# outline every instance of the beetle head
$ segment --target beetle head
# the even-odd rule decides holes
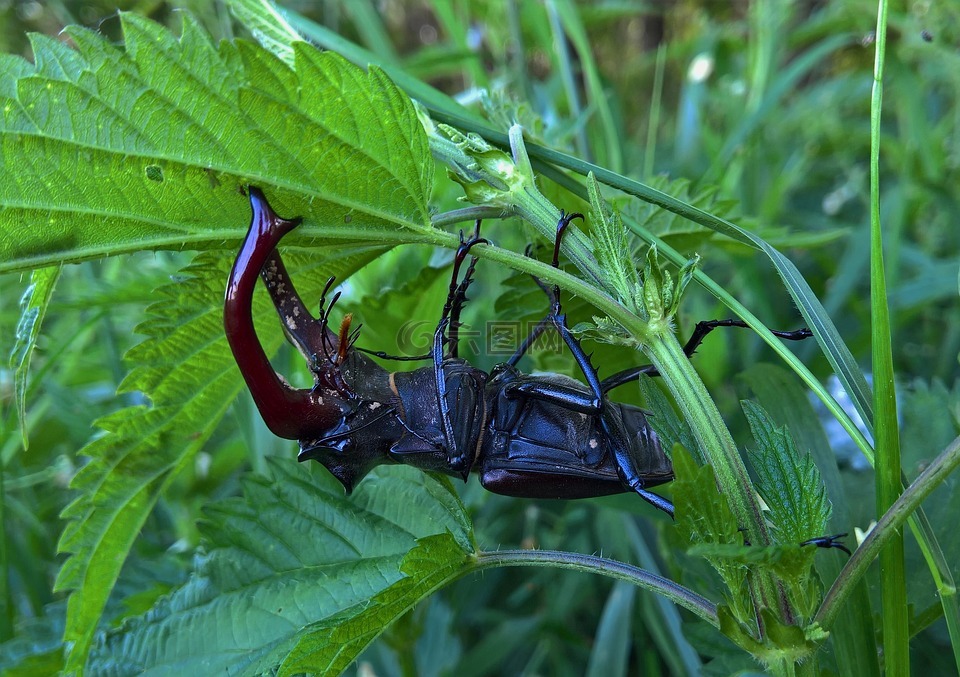
[[[403,434],[404,429],[398,414],[399,402],[390,385],[390,374],[378,364],[358,351],[348,349],[341,358],[318,362],[314,372],[318,383],[313,393],[323,393],[326,400],[337,403],[344,412],[338,423],[319,434],[301,438],[299,460],[314,460],[325,466],[350,492],[358,481],[377,465],[394,462],[390,455],[391,444]]]

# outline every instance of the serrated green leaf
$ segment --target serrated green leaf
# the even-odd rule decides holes
[[[209,522],[202,525],[207,553],[200,557],[192,579],[144,615],[105,635],[91,658],[91,668],[98,672],[109,669],[119,674],[228,674],[300,673],[335,674],[348,665],[384,628],[430,592],[461,573],[473,548],[471,527],[451,486],[406,466],[376,470],[349,498],[331,476],[317,466],[300,466],[291,459],[270,459],[267,476],[248,475],[244,481],[244,497],[224,501],[208,509]]]
[[[409,609],[436,589],[458,577],[464,569],[466,553],[450,533],[419,538],[416,546],[400,561],[400,571],[406,576],[362,604],[362,610],[352,608],[311,626],[299,639],[297,644],[284,660],[279,671],[280,676],[306,673],[339,674],[391,623],[405,614]]]
[[[821,476],[811,454],[799,452],[786,426],[778,428],[765,410],[755,403],[743,400],[742,405],[758,447],[750,452],[751,463],[757,475],[756,488],[767,506],[766,517],[772,527],[771,535],[776,544],[773,548],[774,557],[765,564],[783,582],[786,591],[801,619],[809,618],[814,613],[822,595],[819,579],[812,571],[816,547],[799,547],[806,540],[826,535],[826,528],[832,511]]]
[[[767,517],[773,527],[773,536],[776,542],[786,545],[795,544],[824,535],[832,511],[819,472],[810,454],[800,454],[786,427],[777,427],[767,413],[756,403],[743,400],[742,405],[757,445],[749,454],[757,476],[756,489],[767,505]]]
[[[635,310],[633,306],[639,284],[639,278],[627,240],[627,231],[618,213],[610,208],[602,196],[599,183],[591,172],[587,178],[587,186],[590,203],[590,217],[593,252],[609,286],[617,294],[619,299],[630,306],[631,310]]]
[[[81,451],[92,459],[76,476],[71,487],[81,493],[62,515],[71,520],[64,529],[58,548],[73,555],[64,562],[55,586],[60,590],[73,590],[69,600],[65,640],[75,644],[68,660],[68,671],[82,668],[99,618],[125,558],[155,502],[177,471],[191,462],[196,452],[201,449],[244,384],[227,344],[222,325],[223,286],[232,260],[209,252],[185,269],[176,281],[156,291],[159,301],[148,310],[150,317],[139,329],[150,337],[128,354],[137,364],[120,387],[123,392],[141,391],[151,396],[152,406],[123,409],[97,422],[106,433]],[[323,255],[323,249],[312,255],[308,267],[302,257],[287,257],[293,276],[309,267],[323,267],[325,275],[308,275],[300,287],[306,298],[316,297],[329,271],[345,277],[377,253],[367,249],[359,251],[340,250]],[[254,315],[268,320],[259,334],[269,355],[283,342],[275,312],[266,293],[254,297]]]
[[[16,331],[15,341],[10,356],[10,365],[15,371],[14,376],[16,405],[20,426],[24,449],[28,448],[28,437],[26,427],[26,401],[30,361],[37,342],[44,317],[55,287],[60,276],[61,268],[57,266],[34,271],[31,276],[31,281],[20,302],[21,314]]]
[[[711,230],[652,204],[630,200],[625,203],[624,210],[643,228],[655,234],[680,251],[686,253],[690,253],[703,246],[707,241],[720,238]],[[665,176],[654,176],[648,182],[649,186],[673,196],[682,201],[725,218],[736,218],[738,209],[736,201],[717,199],[718,190],[718,186],[708,186],[691,194],[691,182],[686,179],[671,179]]]
[[[713,469],[710,465],[697,466],[688,451],[679,445],[675,445],[671,457],[676,477],[673,484],[676,526],[681,537],[693,546],[705,545],[744,547],[744,539],[727,501],[718,490]],[[707,558],[726,584],[729,601],[738,619],[746,619],[752,617],[752,604],[745,588],[748,571],[745,565],[725,557],[711,557]]]
[[[232,13],[253,35],[259,43],[274,53],[277,57],[291,65],[294,61],[294,55],[291,43],[302,39],[297,32],[279,13],[276,5],[265,0],[228,0],[227,5]]]
[[[429,232],[428,198],[434,175],[425,135],[410,101],[376,67],[367,72],[330,53],[323,53],[304,43],[294,44],[292,69],[260,46],[238,42],[215,46],[186,13],[181,38],[142,17],[122,14],[125,49],[116,48],[98,34],[76,27],[66,30],[76,45],[76,51],[48,38],[34,38],[36,67],[9,58],[0,63],[0,169],[8,179],[0,187],[0,271],[20,270],[61,261],[74,261],[144,249],[216,248],[241,237],[249,215],[237,188],[249,183],[276,186],[271,199],[279,212],[304,215],[307,226],[301,234],[322,223],[325,238],[372,243],[397,226]]]
[[[827,528],[832,533],[852,530],[844,488],[837,465],[837,459],[812,408],[807,391],[783,369],[769,364],[758,363],[751,366],[737,378],[749,384],[754,397],[765,405],[766,410],[790,430],[799,446],[809,450],[819,468],[833,506],[831,522]],[[854,600],[844,606],[834,627],[843,627],[846,631],[834,634],[833,649],[836,655],[839,674],[858,673],[878,675],[877,656],[873,648],[874,629],[870,603],[865,584],[861,582],[856,589]],[[815,562],[822,581],[832,581],[840,574],[841,557],[818,557]],[[944,539],[945,546],[954,543],[953,539]],[[934,518],[932,523],[945,523]]]

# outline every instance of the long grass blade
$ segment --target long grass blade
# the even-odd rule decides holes
[[[887,19],[887,1],[880,0],[877,19],[874,79],[871,100],[870,169],[871,328],[874,380],[874,399],[877,418],[875,427],[876,443],[876,487],[878,520],[901,495],[901,464],[890,322],[883,257],[883,246],[880,207],[880,132]],[[888,543],[879,553],[880,567],[883,643],[886,672],[893,675],[910,675],[909,636],[904,547],[902,532],[893,533]]]

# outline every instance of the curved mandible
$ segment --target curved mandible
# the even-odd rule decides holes
[[[224,326],[227,339],[238,365],[257,406],[268,428],[277,436],[296,440],[315,435],[336,425],[341,419],[341,409],[333,402],[324,404],[321,396],[309,390],[293,388],[275,372],[256,334],[252,313],[252,299],[257,279],[268,261],[279,262],[279,256],[274,251],[281,238],[302,222],[300,218],[283,219],[274,212],[260,189],[250,185],[248,189],[252,212],[252,217],[249,229],[229,277],[226,289],[224,308]],[[290,285],[290,292],[302,308],[303,305]]]

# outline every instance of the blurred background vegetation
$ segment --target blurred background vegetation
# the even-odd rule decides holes
[[[758,232],[792,257],[823,302],[853,352],[869,371],[868,202],[869,113],[876,1],[870,0],[771,2],[696,0],[659,1],[329,0],[283,4],[470,104],[486,89],[490,119],[503,128],[517,116],[544,142],[660,188]],[[917,0],[892,3],[887,59],[881,165],[882,211],[904,434],[905,470],[910,478],[960,430],[958,268],[960,229],[960,4]],[[0,368],[3,557],[0,633],[9,660],[57,643],[64,603],[51,589],[58,566],[59,513],[72,498],[67,487],[98,417],[139,400],[137,394],[115,395],[154,289],[175,274],[191,257],[164,251],[70,267],[60,280],[33,363],[26,422],[31,444],[24,451],[12,399],[12,373]],[[678,623],[654,597],[602,580],[548,570],[495,570],[448,588],[414,610],[369,651],[360,664],[378,674],[640,674],[729,673],[752,665],[711,633]],[[521,501],[486,494],[474,481],[463,490],[483,548],[532,546],[600,554],[661,571],[702,592],[712,589],[707,570],[670,549],[670,526],[632,496],[577,502]],[[271,454],[293,458],[293,447],[267,433],[249,400],[244,399],[150,518],[106,614],[111,623],[144,609],[182,578],[198,539],[195,524],[205,503],[238,492],[238,477]],[[449,252],[405,251],[388,254],[351,279],[344,305],[364,319],[366,345],[387,351],[412,309],[398,300],[416,293],[421,320],[433,323],[443,298]],[[1,0],[0,50],[30,57],[27,31],[55,34],[67,23],[80,23],[119,39],[115,8],[141,13],[179,29],[178,9],[190,10],[218,38],[236,37],[229,15],[219,2],[29,2]],[[625,212],[650,215],[648,223],[675,246],[704,255],[704,268],[771,327],[794,328],[800,320],[766,260],[636,202],[619,202]],[[712,336],[694,359],[736,430],[739,399],[749,393],[740,373],[771,355],[747,331]],[[527,281],[481,265],[471,310],[474,327],[486,320],[529,320],[544,312],[543,296]],[[840,531],[869,526],[874,485],[866,462],[847,453],[843,434],[828,431],[844,478],[845,494],[831,497],[844,516]],[[913,641],[915,668],[954,672],[941,627],[919,613],[935,602],[925,574],[910,582],[921,634]],[[0,347],[12,347],[25,278],[0,277]],[[728,315],[712,298],[694,289],[680,311],[683,337],[697,320]],[[952,479],[929,502],[931,520],[947,527],[960,509]],[[494,222],[485,231],[499,244],[522,249],[530,235]],[[606,374],[629,365],[621,350],[596,345],[595,361]],[[541,350],[529,369],[571,370],[566,355]],[[442,179],[433,201],[442,210],[453,208],[460,188]],[[488,368],[494,362],[479,328],[473,361]],[[829,372],[812,345],[797,348],[824,379]],[[587,318],[590,311],[570,300],[571,313]],[[292,371],[299,359],[291,352],[281,358]]]

